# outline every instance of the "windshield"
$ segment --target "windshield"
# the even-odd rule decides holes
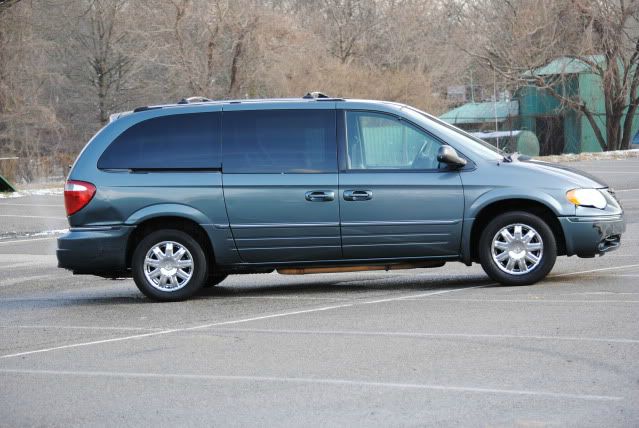
[[[431,115],[410,106],[403,106],[402,108],[405,112],[415,114],[423,118],[428,119],[430,125],[440,133],[449,136],[454,139],[461,140],[463,144],[470,145],[472,150],[489,160],[502,160],[506,155],[506,153],[492,145],[478,138]]]

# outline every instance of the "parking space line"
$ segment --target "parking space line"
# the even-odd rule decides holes
[[[438,299],[432,299],[433,302],[445,301],[458,302],[474,302],[497,303],[570,303],[587,304],[594,303],[598,304],[623,303],[635,304],[639,303],[639,300],[571,300],[549,299],[471,299],[467,298],[463,299],[442,298]],[[425,299],[413,298],[415,299],[406,299],[411,300],[420,301]]]
[[[486,287],[492,285],[496,285],[496,283],[491,283],[493,284],[489,284],[478,286],[473,286],[456,289],[441,290],[436,292],[423,293],[421,294],[404,296],[392,298],[388,298],[361,302],[357,302],[358,305],[364,305],[382,303],[412,299],[424,298],[425,297],[438,295],[463,290]]]
[[[349,298],[329,297],[323,297],[291,296],[228,296],[229,298],[238,299],[262,299],[285,300],[311,300],[334,301],[353,301]]]
[[[39,275],[29,276],[24,276],[15,278],[11,278],[0,281],[0,288],[7,287],[20,284],[31,281],[46,279],[50,279],[63,276],[68,276],[62,273],[54,274]]]
[[[85,371],[0,369],[1,374],[55,376],[92,377],[135,379],[158,379],[165,380],[169,379],[180,380],[243,382],[302,384],[378,388],[399,389],[428,390],[450,392],[488,394],[507,395],[591,401],[620,401],[625,397],[616,396],[568,393],[547,391],[506,389],[415,383],[381,382],[347,379],[263,376],[239,376],[192,374],[152,373],[130,372]]]
[[[254,321],[311,313],[343,308],[359,305],[396,301],[412,297],[422,297],[465,290],[481,286],[473,286],[453,289],[441,290],[435,292],[404,296],[379,300],[347,303],[343,304],[279,313],[254,317],[212,323],[189,327],[170,329],[128,336],[85,342],[64,345],[10,354],[1,355],[0,359],[5,359],[60,350],[131,340],[182,332],[198,330],[218,326],[238,324]]]
[[[161,331],[166,329],[164,328],[155,328],[133,327],[102,326],[80,326],[58,325],[0,325],[0,330],[5,329],[47,329],[90,330],[94,330],[98,331],[102,330],[111,331],[119,331],[117,330],[126,331]]]
[[[427,339],[436,338],[489,339],[541,340],[556,341],[575,341],[612,343],[627,344],[639,344],[639,339],[586,337],[568,336],[524,335],[498,334],[477,334],[455,333],[434,333],[412,332],[401,332],[393,331],[389,332],[377,331],[343,330],[308,330],[286,329],[269,329],[215,328],[211,330],[217,333],[243,333],[295,335],[321,335],[354,336],[389,337],[406,338]]]
[[[0,214],[0,217],[6,217],[27,218],[48,219],[63,220],[67,221],[66,220],[68,219],[66,217],[62,217],[44,216],[34,216],[18,214],[14,215],[8,214]]]
[[[47,240],[57,239],[57,236],[50,236],[52,237],[38,238],[30,239],[28,238],[16,240],[4,241],[0,241],[0,245],[7,244],[16,243],[29,242]]]
[[[638,191],[639,191],[639,188],[632,188],[630,189],[615,189],[615,193],[623,192]]]
[[[17,206],[38,207],[55,207],[64,208],[64,204],[30,204],[10,203],[0,202],[0,206]]]
[[[629,265],[616,266],[603,268],[587,270],[574,272],[570,272],[552,275],[548,276],[548,278],[561,277],[571,275],[577,275],[587,273],[593,273],[603,271],[615,270],[620,269],[626,269],[639,267],[639,264],[633,264]]]
[[[616,278],[621,277],[639,277],[639,274],[601,274],[597,276],[600,277],[612,277]]]
[[[639,171],[616,171],[618,170],[613,171],[591,170],[592,171],[588,171],[588,173],[597,174],[639,174]]]

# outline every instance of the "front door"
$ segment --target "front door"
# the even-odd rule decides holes
[[[317,108],[289,109],[282,103],[279,109],[257,110],[249,104],[224,106],[222,125],[223,177],[224,196],[235,246],[242,260],[254,263],[326,260],[335,260],[341,257],[341,244],[339,230],[339,204],[337,194],[337,157],[334,103],[317,103]]]
[[[462,185],[459,173],[437,162],[437,152],[442,143],[434,137],[406,121],[392,115],[365,111],[337,111],[343,115],[346,133],[341,164],[339,189],[343,256],[348,259],[367,259],[418,258],[436,256],[455,256],[459,254],[464,202]]]

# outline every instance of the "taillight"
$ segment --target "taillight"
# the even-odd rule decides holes
[[[95,194],[97,188],[92,184],[87,182],[72,180],[68,180],[64,187],[64,199],[67,216],[73,215],[87,205],[91,200]]]

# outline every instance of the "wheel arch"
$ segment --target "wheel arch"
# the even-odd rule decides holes
[[[483,229],[495,216],[506,212],[519,211],[527,212],[536,215],[546,222],[551,229],[555,237],[557,244],[557,255],[566,255],[566,242],[563,230],[554,210],[544,203],[534,199],[518,198],[496,200],[481,208],[477,213],[472,224],[468,238],[468,261],[478,262],[479,258],[479,253],[478,249],[480,236]]]
[[[182,231],[188,234],[201,245],[206,255],[209,266],[212,267],[215,262],[215,255],[212,242],[205,229],[197,222],[191,218],[174,215],[159,215],[146,218],[138,224],[130,235],[128,239],[126,250],[126,258],[127,268],[131,267],[133,254],[139,242],[150,233],[158,230],[169,229],[173,229]]]

